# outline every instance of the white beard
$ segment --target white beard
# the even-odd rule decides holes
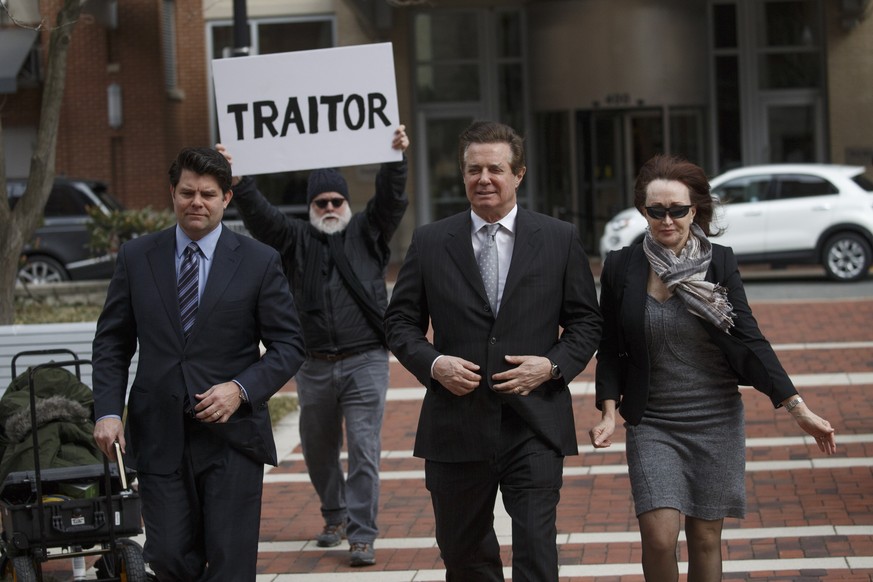
[[[310,207],[309,214],[311,224],[319,231],[328,235],[337,233],[343,231],[347,226],[351,218],[351,211],[348,203],[342,205],[342,208],[337,212],[326,213],[321,216],[317,216],[315,209]],[[332,218],[336,220],[327,220]]]

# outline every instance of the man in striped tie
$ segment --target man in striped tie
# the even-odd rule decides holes
[[[294,375],[305,357],[296,308],[276,250],[221,226],[222,215],[232,196],[230,165],[220,153],[208,148],[183,149],[170,169],[170,192],[178,225],[132,240],[121,247],[94,342],[95,441],[112,460],[116,441],[137,473],[147,540],[143,553],[159,580],[255,582],[264,463],[278,464],[266,401]],[[138,348],[139,362],[128,400],[126,428],[122,424],[130,361]],[[259,341],[267,348],[261,357]]]

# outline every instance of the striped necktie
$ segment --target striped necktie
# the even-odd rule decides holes
[[[185,249],[180,268],[178,283],[178,290],[180,310],[182,328],[187,341],[195,321],[199,300],[199,269],[200,251],[199,247],[195,242],[191,242]]]

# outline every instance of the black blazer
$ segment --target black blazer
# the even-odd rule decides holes
[[[472,248],[470,210],[416,230],[397,280],[386,315],[386,328],[389,346],[400,362],[428,389],[422,405],[414,451],[415,456],[446,462],[491,460],[497,449],[502,405],[510,405],[551,447],[565,455],[578,453],[571,399],[567,384],[584,369],[598,345],[601,323],[593,277],[574,225],[519,208],[513,254],[497,318],[492,314]],[[504,360],[505,355],[543,355],[559,365],[564,378],[546,383],[525,397],[499,394],[490,389],[492,375],[510,367]],[[477,389],[463,397],[455,396],[430,377],[432,363],[439,354],[458,356],[479,364],[483,381]],[[430,323],[433,329],[433,344],[425,337]]]
[[[600,305],[606,323],[597,356],[596,379],[596,401],[599,409],[603,400],[615,400],[624,419],[632,425],[638,424],[647,406],[649,386],[649,365],[644,323],[649,264],[641,243],[609,253],[602,268]],[[770,345],[761,332],[749,306],[733,251],[729,248],[713,243],[713,257],[705,278],[726,288],[734,313],[734,325],[727,334],[707,321],[698,319],[715,343],[724,353],[740,384],[752,386],[767,395],[777,408],[784,399],[798,393]],[[622,264],[627,266],[622,293],[612,286],[617,279],[615,272]],[[625,354],[619,354],[619,325],[623,334]],[[620,293],[622,297],[620,306],[615,304]]]
[[[240,451],[263,463],[278,463],[266,401],[294,375],[304,359],[303,344],[294,303],[276,250],[223,227],[191,335],[186,344],[181,328],[175,270],[175,227],[132,240],[121,247],[103,311],[99,319],[93,347],[95,417],[123,414],[130,361],[138,346],[139,358],[136,377],[130,390],[126,428],[127,454],[133,467],[148,473],[167,474],[179,468],[185,441],[183,407],[186,393],[191,403],[196,404],[195,395],[214,385],[236,379],[246,388],[251,405],[243,404],[226,423],[205,425]],[[259,339],[268,349],[262,358],[259,353]]]

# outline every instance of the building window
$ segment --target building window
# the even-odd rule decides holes
[[[825,123],[821,114],[825,71],[823,48],[823,15],[822,0],[711,0],[711,16],[715,143],[714,154],[715,170],[721,172],[740,165],[788,162],[826,162],[823,145],[826,133]]]
[[[757,43],[759,54],[759,85],[761,89],[818,88],[821,84],[820,50],[821,36],[817,15],[818,3],[814,0],[778,0],[761,2],[757,7],[758,15],[757,19],[761,24],[758,30]]]
[[[282,19],[249,19],[251,43],[251,54],[269,54],[334,47],[334,18],[320,18]],[[233,48],[233,23],[229,21],[216,21],[209,23],[208,37],[211,47],[211,55],[213,59],[231,57]]]
[[[455,12],[438,12],[417,14],[414,19],[416,64],[415,74],[417,97],[420,103],[475,101],[481,97],[480,84],[476,81],[479,77],[479,42],[477,16],[476,12],[459,11]]]
[[[415,129],[418,136],[416,188],[422,198],[415,211],[418,223],[427,223],[469,207],[458,166],[456,150],[458,135],[475,119],[487,119],[501,121],[511,126],[524,136],[527,128],[528,105],[526,100],[524,12],[516,8],[488,10],[463,8],[421,10],[412,15],[413,83],[416,110],[419,114]],[[528,179],[523,181],[518,193],[519,204],[535,207],[538,201],[531,200],[528,184],[533,179],[532,148],[528,147]]]

